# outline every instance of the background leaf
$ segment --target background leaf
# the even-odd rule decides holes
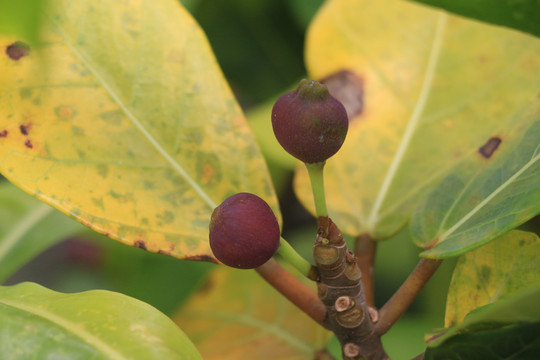
[[[454,336],[442,345],[434,348],[430,347],[426,350],[424,359],[429,360],[446,359],[450,360],[469,359],[497,360],[506,359],[511,359],[532,360],[537,359],[540,348],[540,323],[520,323],[498,328],[492,328],[476,332],[469,333]]]
[[[445,321],[445,327],[451,327],[461,322],[469,312],[481,306],[495,302],[499,297],[512,293],[533,283],[540,282],[540,239],[536,234],[515,230],[480,248],[462,255],[459,259],[454,272],[447,297]]]
[[[540,283],[537,283],[508,295],[502,297],[497,301],[477,309],[468,314],[464,321],[457,325],[439,332],[433,336],[427,336],[429,347],[436,347],[440,346],[450,339],[457,335],[468,334],[491,330],[504,330],[505,325],[512,331],[511,327],[525,323],[540,325],[540,309],[538,306],[538,300],[540,297]],[[540,337],[537,332],[535,339],[531,340],[536,342],[538,349],[538,341]]]
[[[331,334],[318,325],[310,318],[294,306],[253,271],[239,270],[228,268],[218,268],[204,285],[182,308],[173,318],[192,340],[206,360],[217,359],[290,359],[313,359],[315,351],[324,348]]]
[[[460,18],[408,2],[392,0],[375,1],[332,0],[324,5],[309,29],[306,48],[306,60],[310,77],[325,81],[333,94],[344,102],[350,115],[350,128],[344,146],[327,164],[326,178],[329,213],[342,230],[352,235],[367,233],[378,239],[389,237],[402,226],[430,188],[467,155],[476,151],[492,136],[507,129],[500,126],[520,126],[521,118],[515,117],[538,91],[539,73],[535,71],[539,65],[540,42],[534,37]],[[306,172],[302,169],[295,180],[297,193],[305,206],[313,210],[313,202]]]
[[[0,187],[0,284],[4,282],[13,272],[46,248],[60,241],[67,236],[81,230],[82,226],[71,219],[56,211],[51,207],[27,195],[8,182],[1,182]]]
[[[99,290],[73,294],[57,293],[32,283],[25,283],[14,286],[0,287],[0,343],[3,359],[11,360],[34,357],[37,353],[41,358],[100,359],[124,359],[133,358],[156,359],[202,359],[194,346],[181,330],[167,317],[147,304],[120,294]]]
[[[97,231],[128,244],[182,258],[214,261],[207,240],[209,216],[217,203],[234,192],[249,191],[263,197],[278,212],[277,204],[263,160],[242,115],[221,74],[205,38],[198,26],[176,0],[162,0],[150,2],[124,1],[71,2],[58,0],[49,11],[43,41],[17,60],[6,51],[0,60],[0,171],[13,183]],[[13,37],[0,38],[1,47],[20,46]]]
[[[411,221],[410,227],[415,243],[427,250],[421,256],[439,258],[458,255],[471,250],[501,235],[524,222],[540,212],[540,188],[537,183],[540,178],[540,101],[534,101],[531,106],[517,113],[510,122],[513,126],[506,130],[499,130],[475,153],[471,154],[445,178],[429,196],[422,207],[415,213]]]
[[[540,36],[540,28],[538,15],[540,12],[540,4],[536,1],[500,1],[494,2],[490,0],[414,0],[428,5],[439,7],[458,14],[494,24],[510,27],[539,36]]]

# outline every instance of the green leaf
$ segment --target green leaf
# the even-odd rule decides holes
[[[506,130],[498,129],[478,151],[469,154],[463,163],[457,166],[438,186],[429,196],[422,207],[413,215],[410,226],[415,243],[427,250],[420,255],[432,258],[441,258],[459,255],[482,245],[524,222],[540,212],[540,188],[538,184],[540,173],[540,101],[536,100],[529,106],[517,112]]]
[[[235,192],[246,191],[254,193],[265,199],[280,216],[277,202],[263,159],[241,112],[217,65],[204,34],[188,13],[174,0],[143,2],[128,0],[78,2],[55,0],[44,25],[43,42],[26,52],[15,37],[1,37],[0,43],[3,48],[13,45],[15,50],[3,52],[0,61],[0,172],[16,185],[95,230],[125,243],[180,258],[214,261],[207,239],[209,219],[215,205]]]
[[[185,335],[171,320],[151,306],[121,294],[98,290],[72,294],[57,293],[33,283],[23,283],[18,285],[0,287],[0,346],[4,360],[33,358],[38,354],[40,358],[71,359],[202,359],[196,348]]]
[[[279,359],[312,360],[317,350],[324,348],[331,334],[302,312],[262,279],[256,272],[222,267],[217,269],[204,285],[172,319],[183,328],[202,354],[205,360],[269,359]]]
[[[14,271],[45,249],[60,241],[64,238],[84,228],[76,222],[55,210],[51,207],[29,196],[7,182],[1,182],[0,187],[0,283],[4,282]]]
[[[505,1],[479,0],[414,0],[428,5],[439,7],[457,14],[495,24],[509,27],[536,35],[540,36],[539,16],[540,12],[540,3],[534,0],[516,1],[507,0]]]
[[[38,40],[39,34],[38,30],[42,20],[40,15],[42,8],[45,8],[48,0],[22,0],[16,1],[4,0],[0,0],[0,34],[10,34],[18,36],[33,44],[35,44]]]
[[[449,329],[439,330],[427,336],[429,346],[425,354],[425,359],[467,359],[471,358],[486,359],[536,359],[540,348],[540,309],[537,304],[540,297],[540,282],[509,295],[503,296],[500,300],[470,312],[462,323]]]
[[[540,59],[540,42],[532,36],[454,16],[409,2],[394,0],[335,0],[326,2],[312,24],[307,34],[306,59],[309,76],[324,81],[334,95],[343,101],[350,115],[349,133],[341,150],[328,160],[325,174],[329,214],[344,232],[353,235],[368,233],[376,239],[387,238],[402,227],[430,189],[434,186],[466,156],[477,151],[490,138],[520,125],[526,120],[516,115],[528,104],[538,91]],[[313,211],[313,204],[307,174],[302,170],[296,175],[295,188],[303,204]]]
[[[445,326],[450,327],[460,323],[470,311],[487,304],[497,301],[500,297],[517,291],[528,286],[533,283],[540,282],[540,240],[537,234],[514,230],[488,244],[465,254],[460,257],[454,271],[447,297],[445,321]]]
[[[498,327],[494,327],[479,331],[455,336],[446,341],[443,345],[434,348],[429,347],[425,353],[424,360],[437,360],[441,359],[450,360],[472,359],[493,360],[512,359],[529,360],[533,360],[537,359],[540,352],[540,323],[521,323]]]

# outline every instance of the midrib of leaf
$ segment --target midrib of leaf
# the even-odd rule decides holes
[[[54,324],[63,328],[72,334],[76,336],[106,356],[110,359],[119,360],[127,359],[127,357],[119,353],[114,349],[90,333],[80,326],[68,320],[51,313],[43,309],[33,307],[7,300],[0,299],[0,303],[10,306],[19,310],[24,311],[49,321]]]
[[[138,119],[128,108],[91,63],[75,46],[71,44],[61,26],[56,21],[51,19],[51,22],[54,22],[65,44],[72,52],[92,73],[98,80],[115,102],[140,132],[150,143],[155,149],[170,165],[193,189],[210,208],[212,210],[217,206],[215,203],[186,171],[158,142],[146,129]]]
[[[439,228],[436,233],[440,233],[444,228],[449,217],[453,212],[456,207],[460,202],[467,192],[470,187],[474,184],[474,180],[478,177],[481,172],[479,169],[469,180],[465,187],[461,190],[459,194],[454,200],[452,204],[448,210],[447,209],[446,213],[441,221]]]
[[[379,214],[382,205],[388,193],[390,187],[397,173],[399,167],[406,152],[426,105],[434,75],[437,62],[439,58],[447,16],[446,14],[440,13],[437,21],[435,34],[434,36],[427,66],[419,97],[409,120],[402,139],[390,166],[386,174],[367,221],[367,229],[372,232],[380,219]]]
[[[441,235],[439,236],[440,242],[444,241],[447,238],[466,222],[479,211],[495,197],[515,180],[524,172],[530,167],[540,158],[540,154],[533,157],[518,171],[503,183],[488,196],[470,211],[464,216],[453,226]]]
[[[7,255],[13,247],[19,240],[39,222],[50,213],[53,209],[49,206],[45,204],[41,203],[19,221],[17,225],[13,227],[11,231],[6,234],[0,241],[0,264],[2,261]]]

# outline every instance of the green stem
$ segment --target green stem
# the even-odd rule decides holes
[[[289,263],[301,273],[312,280],[316,280],[318,277],[318,273],[317,269],[300,255],[296,251],[284,238],[280,238],[280,246],[278,250],[279,255],[280,255]]]
[[[317,217],[328,217],[328,213],[326,205],[325,194],[324,186],[323,173],[325,162],[322,162],[309,164],[307,163],[305,164],[310,178],[315,205]]]

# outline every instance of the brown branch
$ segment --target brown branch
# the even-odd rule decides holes
[[[334,223],[329,218],[329,226],[326,238],[323,231],[319,231],[313,249],[314,259],[319,269],[320,279],[318,286],[319,297],[326,306],[328,313],[328,321],[329,329],[333,331],[341,345],[343,358],[349,360],[357,360],[361,359],[372,360],[389,359],[384,350],[379,335],[374,331],[378,316],[376,310],[368,306],[365,300],[361,274],[355,254],[349,250],[340,231]]]
[[[256,269],[256,270],[266,281],[304,312],[323,327],[327,328],[327,311],[325,306],[314,291],[294,277],[294,276],[283,268],[275,259],[271,258],[270,260]]]
[[[401,286],[379,311],[379,320],[374,330],[380,335],[385,334],[403,314],[413,301],[424,286],[441,264],[443,260],[433,259],[421,259],[416,267]]]
[[[374,286],[373,275],[376,251],[377,247],[377,242],[371,238],[370,234],[362,234],[355,239],[355,252],[362,275],[361,279],[363,284],[366,302],[368,306],[374,306]]]

